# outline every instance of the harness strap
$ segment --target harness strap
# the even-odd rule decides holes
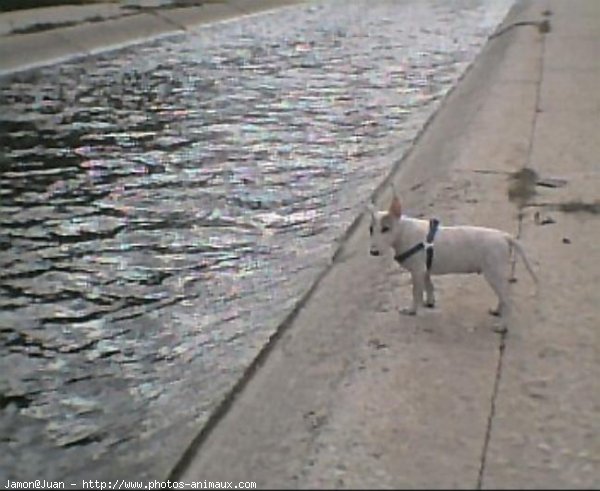
[[[428,271],[430,270],[432,265],[434,252],[433,249],[433,242],[439,226],[439,219],[434,218],[429,221],[429,229],[425,241],[417,244],[403,253],[396,255],[394,258],[397,262],[402,263],[424,248],[426,252],[426,266]]]
[[[439,220],[435,218],[430,220],[430,225],[428,233],[424,245],[426,252],[426,266],[428,271],[430,270],[432,265],[434,252],[433,247],[433,243],[439,224]]]
[[[394,258],[397,262],[402,263],[425,247],[423,242],[421,242],[404,252],[395,256]]]

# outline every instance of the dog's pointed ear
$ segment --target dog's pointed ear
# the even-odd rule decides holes
[[[398,219],[401,217],[402,213],[402,206],[400,200],[400,199],[396,193],[395,188],[394,190],[394,194],[391,202],[389,208],[389,214]]]

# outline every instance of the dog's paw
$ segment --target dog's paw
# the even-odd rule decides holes
[[[435,302],[425,302],[424,306],[431,309],[435,308]]]
[[[415,316],[417,312],[416,311],[414,308],[403,308],[399,310],[402,315]]]

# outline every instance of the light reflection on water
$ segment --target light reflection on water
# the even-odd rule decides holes
[[[295,8],[199,29],[186,38],[177,36],[92,59],[46,68],[0,84],[0,350],[0,450],[5,478],[103,478],[135,476],[151,479],[164,477],[199,427],[332,255],[334,241],[362,208],[365,199],[391,167],[385,156],[404,149],[474,57],[513,0],[366,1],[344,2],[340,0]]]

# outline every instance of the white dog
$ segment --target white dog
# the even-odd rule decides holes
[[[509,287],[511,246],[517,251],[537,285],[537,278],[531,267],[519,242],[506,232],[494,229],[472,226],[438,226],[436,220],[427,221],[402,216],[402,204],[395,192],[388,211],[378,211],[371,205],[369,209],[371,213],[370,233],[371,237],[370,254],[377,257],[390,248],[394,250],[394,258],[411,273],[413,297],[412,307],[402,310],[402,314],[415,315],[423,302],[423,289],[426,293],[425,307],[433,307],[435,303],[434,288],[431,279],[431,275],[458,273],[482,273],[498,297],[499,302],[496,309],[489,312],[495,315],[507,315],[509,304],[508,292]]]

